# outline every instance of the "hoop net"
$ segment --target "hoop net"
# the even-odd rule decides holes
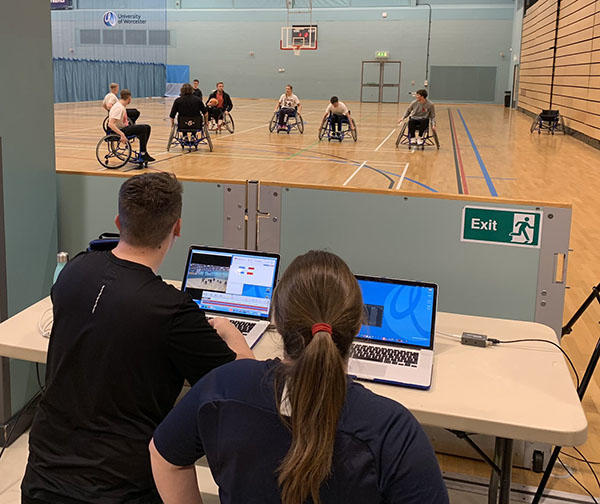
[[[299,56],[301,52],[302,48],[302,46],[300,45],[294,45],[293,48],[294,54],[295,56]]]

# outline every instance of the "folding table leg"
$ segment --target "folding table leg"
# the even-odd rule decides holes
[[[500,479],[500,489],[499,504],[509,504],[510,499],[510,495],[512,472],[513,444],[514,444],[512,439],[503,439],[503,446],[502,463],[501,467],[502,471]]]
[[[488,504],[498,504],[498,488],[500,479],[500,475],[495,471],[497,470],[492,469],[490,479],[488,495]],[[504,448],[504,438],[496,438],[495,445],[494,457],[494,461],[497,466],[502,468],[502,456]]]

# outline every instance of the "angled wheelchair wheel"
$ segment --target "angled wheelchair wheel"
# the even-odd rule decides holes
[[[226,111],[226,115],[224,119],[224,125],[227,130],[232,134],[234,133],[234,121],[230,113]]]
[[[166,149],[169,152],[173,142],[173,141],[177,132],[177,125],[173,123],[168,139]]]
[[[325,137],[327,136],[327,131],[328,125],[326,121],[320,128],[318,134],[318,139],[321,140]]]
[[[350,130],[351,135],[354,141],[355,142],[356,142],[358,137],[357,132],[357,128],[354,119],[351,119],[352,123],[353,129]]]
[[[406,122],[403,122],[398,136],[395,144],[396,146],[397,149],[401,143],[402,139],[405,134],[407,126]]]
[[[107,115],[104,119],[102,125],[102,127],[106,135],[108,134],[108,130],[109,116]]]
[[[437,132],[436,130],[432,130],[432,136],[437,149],[439,150],[440,148],[439,138],[438,137]]]
[[[208,128],[206,124],[204,124],[203,127],[203,133],[206,139],[207,143],[209,147],[209,151],[212,152],[213,150],[213,145],[212,140],[209,133]]]
[[[269,130],[271,133],[275,130],[277,123],[277,112],[275,112],[269,124]]]
[[[536,130],[538,123],[538,119],[537,116],[531,125],[530,129],[530,133],[532,133]]]
[[[99,163],[107,169],[117,169],[123,167],[130,160],[132,153],[131,144],[128,142],[124,144],[120,142],[120,136],[112,134],[104,137],[98,142],[96,149],[96,156]]]
[[[302,117],[300,114],[297,114],[296,121],[297,127],[300,134],[303,134],[304,130],[304,125]]]

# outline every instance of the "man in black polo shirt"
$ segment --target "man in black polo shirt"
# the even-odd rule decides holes
[[[201,99],[194,95],[194,91],[191,85],[186,83],[181,86],[180,95],[173,103],[170,115],[172,126],[177,114],[180,128],[182,130],[181,123],[182,118],[194,118],[199,119],[199,125],[201,126],[203,117],[207,120],[207,109]]]
[[[122,238],[114,251],[81,253],[67,264],[52,289],[54,322],[49,345],[45,390],[30,433],[30,454],[22,486],[22,503],[27,504],[122,504],[153,504],[161,502],[152,477],[147,446],[155,428],[171,409],[186,379],[192,384],[213,368],[238,358],[254,358],[242,335],[224,319],[215,319],[213,328],[189,295],[165,283],[156,273],[181,229],[182,187],[173,175],[165,173],[149,173],[130,178],[120,187],[117,223]]]

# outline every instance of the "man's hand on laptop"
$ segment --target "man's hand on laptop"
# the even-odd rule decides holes
[[[216,317],[209,320],[209,324],[216,330],[219,335],[226,343],[237,355],[237,359],[256,359],[246,340],[242,333],[227,319],[222,317]]]

